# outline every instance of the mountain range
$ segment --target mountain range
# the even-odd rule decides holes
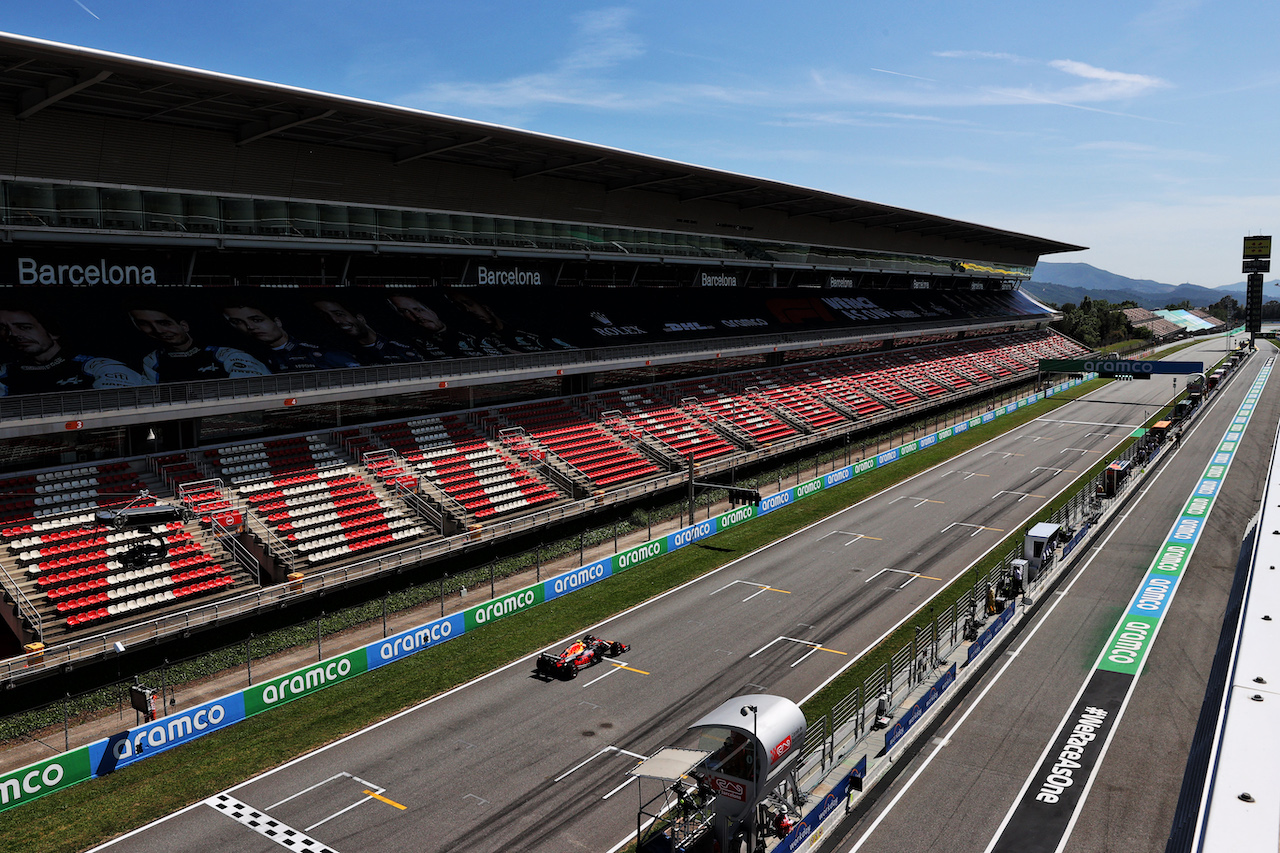
[[[1246,285],[1244,281],[1214,288],[1190,284],[1170,285],[1151,280],[1135,279],[1108,272],[1085,263],[1057,263],[1040,261],[1030,282],[1024,283],[1021,287],[1035,298],[1060,305],[1068,303],[1079,304],[1085,296],[1115,303],[1130,300],[1147,309],[1157,309],[1186,300],[1194,307],[1202,308],[1216,303],[1226,296],[1231,296],[1241,303],[1245,302]],[[1277,281],[1273,280],[1264,284],[1264,299],[1280,298],[1280,293],[1276,293]]]

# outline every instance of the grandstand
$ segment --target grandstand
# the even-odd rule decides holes
[[[0,584],[4,584],[0,679],[39,674],[20,655],[32,643],[63,650],[63,660],[102,654],[111,632],[146,621],[157,638],[254,612],[266,591],[322,574],[355,583],[684,484],[690,458],[703,475],[844,438],[1036,376],[1037,359],[1078,356],[1085,348],[1047,329],[1055,313],[1020,291],[1040,256],[1081,247],[802,188],[554,137],[15,36],[0,35],[0,436]],[[127,530],[112,523],[115,508],[156,504],[181,508],[181,520]]]

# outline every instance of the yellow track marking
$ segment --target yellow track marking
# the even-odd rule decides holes
[[[402,810],[407,810],[407,806],[400,804],[370,790],[365,790],[364,793],[369,796],[380,801]]]
[[[848,656],[847,652],[840,651],[819,646],[816,648],[819,650]]]
[[[650,675],[651,673],[627,666],[626,665],[610,661],[609,664],[619,669],[623,669],[645,675]]]

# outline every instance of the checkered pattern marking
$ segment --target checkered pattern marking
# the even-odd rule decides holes
[[[328,846],[240,801],[225,794],[220,794],[206,801],[206,804],[220,811],[263,836],[296,853],[337,853]]]

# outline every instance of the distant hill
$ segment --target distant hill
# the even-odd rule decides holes
[[[1172,285],[1149,280],[1138,280],[1105,271],[1084,263],[1056,263],[1041,261],[1037,266],[1031,281],[1023,285],[1023,289],[1038,299],[1060,305],[1068,303],[1079,304],[1085,296],[1115,303],[1131,300],[1147,309],[1158,309],[1187,300],[1195,307],[1201,308],[1214,304],[1229,295],[1243,303],[1247,286],[1244,282],[1213,288],[1190,284]],[[1264,300],[1280,299],[1280,287],[1273,281],[1264,285]]]
[[[1032,282],[1050,283],[1083,290],[1091,290],[1139,293],[1165,294],[1173,290],[1174,286],[1150,280],[1138,280],[1116,274],[1097,268],[1085,263],[1055,263],[1042,261],[1037,265]]]

